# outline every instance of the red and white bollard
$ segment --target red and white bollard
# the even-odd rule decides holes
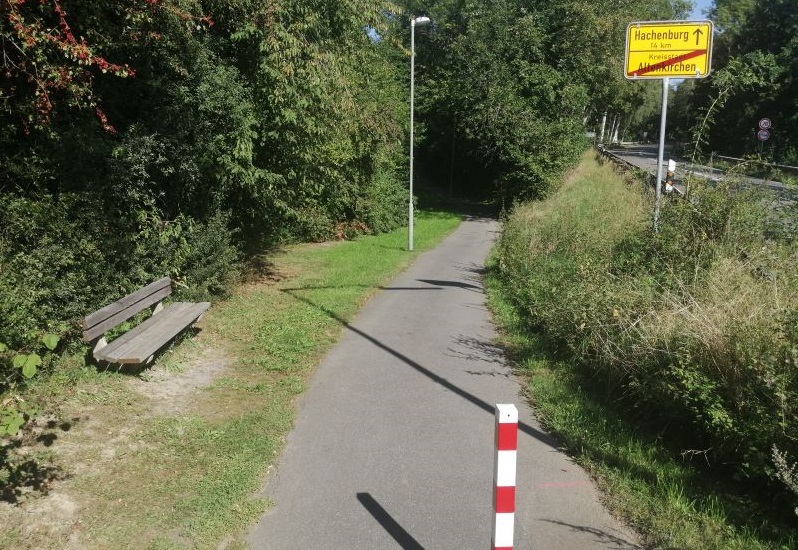
[[[491,550],[513,550],[514,530],[516,473],[518,430],[518,412],[515,406],[511,404],[496,404],[496,453],[494,473],[494,519]]]

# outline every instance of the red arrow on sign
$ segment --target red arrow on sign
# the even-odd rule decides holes
[[[707,50],[697,50],[660,62],[656,64],[641,68],[635,71],[630,72],[628,76],[637,76],[662,69],[668,66],[672,65],[697,57],[707,54]]]

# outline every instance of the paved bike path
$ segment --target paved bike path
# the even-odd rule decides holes
[[[490,548],[495,403],[514,403],[520,412],[515,541],[515,550],[636,549],[635,537],[604,510],[589,476],[558,450],[556,442],[541,431],[501,351],[491,343],[495,335],[481,284],[482,266],[500,227],[494,220],[469,218],[437,248],[422,254],[410,268],[372,299],[348,326],[339,344],[324,358],[300,402],[294,429],[264,491],[274,504],[249,536],[255,550],[484,550]]]

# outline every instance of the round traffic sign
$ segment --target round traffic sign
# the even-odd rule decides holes
[[[763,141],[767,141],[770,137],[770,131],[766,129],[762,129],[758,131],[757,136],[758,140]]]
[[[760,119],[758,124],[760,129],[762,130],[766,130],[770,129],[772,125],[772,121],[768,118],[764,118]]]

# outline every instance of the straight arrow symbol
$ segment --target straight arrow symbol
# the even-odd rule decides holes
[[[696,45],[699,45],[700,36],[704,33],[700,29],[696,29],[693,33],[696,37]]]

